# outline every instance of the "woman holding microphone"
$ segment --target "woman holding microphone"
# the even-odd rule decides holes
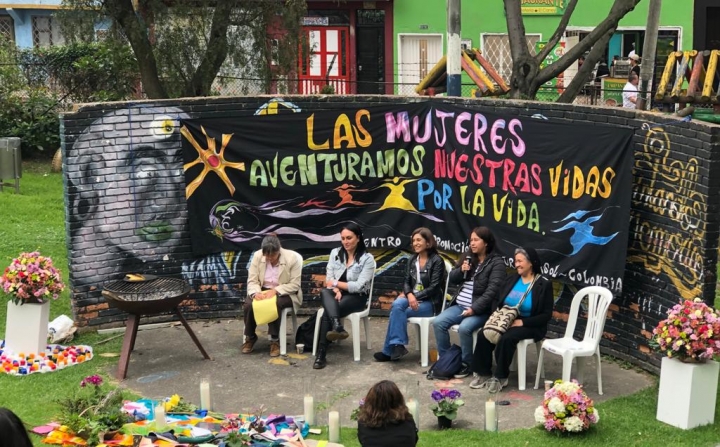
[[[460,284],[459,291],[448,308],[434,319],[433,325],[439,357],[450,348],[449,328],[459,323],[459,335],[462,353],[462,368],[454,377],[459,378],[467,377],[471,372],[470,366],[473,359],[473,332],[481,328],[489,318],[493,301],[506,276],[505,266],[501,257],[494,253],[495,239],[489,228],[482,226],[473,229],[470,235],[470,249],[461,257],[456,266],[450,273],[449,278],[450,284]]]

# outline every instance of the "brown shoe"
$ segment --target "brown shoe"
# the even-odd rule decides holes
[[[272,357],[276,357],[280,356],[280,350],[279,341],[271,341],[270,344],[270,356]]]
[[[257,339],[257,338],[252,339],[248,338],[245,339],[247,340],[243,343],[242,348],[242,353],[245,354],[250,354],[253,350],[254,344],[256,343]]]

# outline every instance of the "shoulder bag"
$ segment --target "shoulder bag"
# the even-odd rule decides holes
[[[504,305],[493,312],[483,327],[483,334],[487,340],[494,344],[498,343],[501,337],[511,326],[519,314],[519,309],[534,285],[535,282],[540,275],[537,275],[533,280],[517,305],[513,306]]]

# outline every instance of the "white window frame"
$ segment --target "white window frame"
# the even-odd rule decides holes
[[[485,36],[507,36],[509,40],[509,33],[480,33],[480,43],[479,47],[484,58],[490,62],[492,62],[488,58],[485,49]],[[529,36],[537,36],[539,41],[543,41],[542,33],[525,33],[525,39]],[[505,82],[509,82],[511,79],[504,79]],[[493,66],[493,68],[497,70],[497,67]],[[508,56],[512,59],[511,55]]]
[[[398,58],[397,67],[398,87],[401,87],[401,84],[404,84],[402,77],[401,67],[403,67],[402,52],[402,41],[403,37],[440,37],[441,41],[441,45],[443,53],[447,52],[446,51],[445,44],[445,34],[441,33],[398,33],[397,38]]]

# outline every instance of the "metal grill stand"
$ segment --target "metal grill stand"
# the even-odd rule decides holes
[[[110,306],[121,310],[129,314],[126,327],[117,374],[118,380],[125,380],[129,363],[130,354],[134,349],[140,318],[144,315],[150,315],[167,312],[171,312],[176,315],[206,360],[211,360],[186,320],[177,306],[189,295],[190,287],[184,280],[175,278],[158,278],[142,282],[114,281],[106,283],[102,293]]]

